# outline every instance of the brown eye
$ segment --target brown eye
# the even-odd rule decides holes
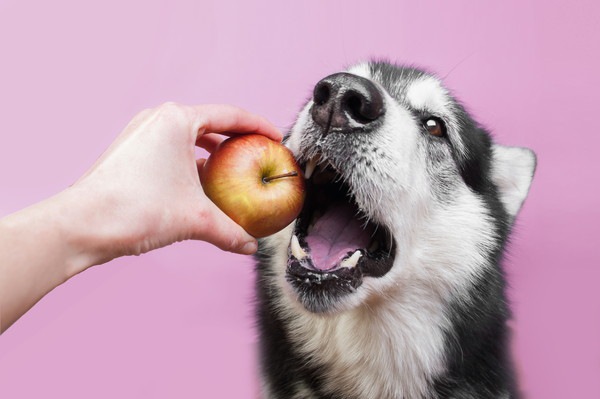
[[[434,136],[441,137],[445,136],[446,129],[443,123],[440,119],[436,118],[429,118],[425,120],[424,121],[424,126],[428,132],[430,134]]]

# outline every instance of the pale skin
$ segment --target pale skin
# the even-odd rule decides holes
[[[89,268],[125,255],[137,255],[184,240],[192,239],[210,242],[223,250],[244,254],[253,254],[258,246],[256,240],[219,210],[203,193],[198,172],[204,161],[195,159],[195,147],[199,146],[211,152],[225,136],[248,133],[259,133],[278,141],[282,139],[281,132],[264,118],[235,107],[226,105],[187,106],[168,103],[155,108],[143,111],[135,116],[113,143],[88,171],[74,184],[53,197],[0,219],[0,332],[4,331],[46,294],[73,276]]]

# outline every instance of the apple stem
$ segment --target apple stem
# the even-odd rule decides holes
[[[273,176],[265,177],[262,178],[263,183],[268,183],[272,181],[273,180],[289,177],[298,176],[298,172],[294,171],[287,173]]]

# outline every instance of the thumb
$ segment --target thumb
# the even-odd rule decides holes
[[[192,238],[205,241],[210,243],[225,251],[243,254],[252,254],[256,252],[257,248],[257,243],[256,239],[247,233],[242,227],[237,224],[226,215],[215,205],[209,200],[205,210],[204,210],[200,228]]]

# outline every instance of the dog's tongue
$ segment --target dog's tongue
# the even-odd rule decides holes
[[[305,239],[310,249],[313,265],[317,270],[326,270],[334,268],[348,253],[360,248],[365,248],[369,245],[372,232],[363,229],[363,223],[357,219],[354,208],[347,204],[335,204],[328,209],[316,222],[308,234]]]

